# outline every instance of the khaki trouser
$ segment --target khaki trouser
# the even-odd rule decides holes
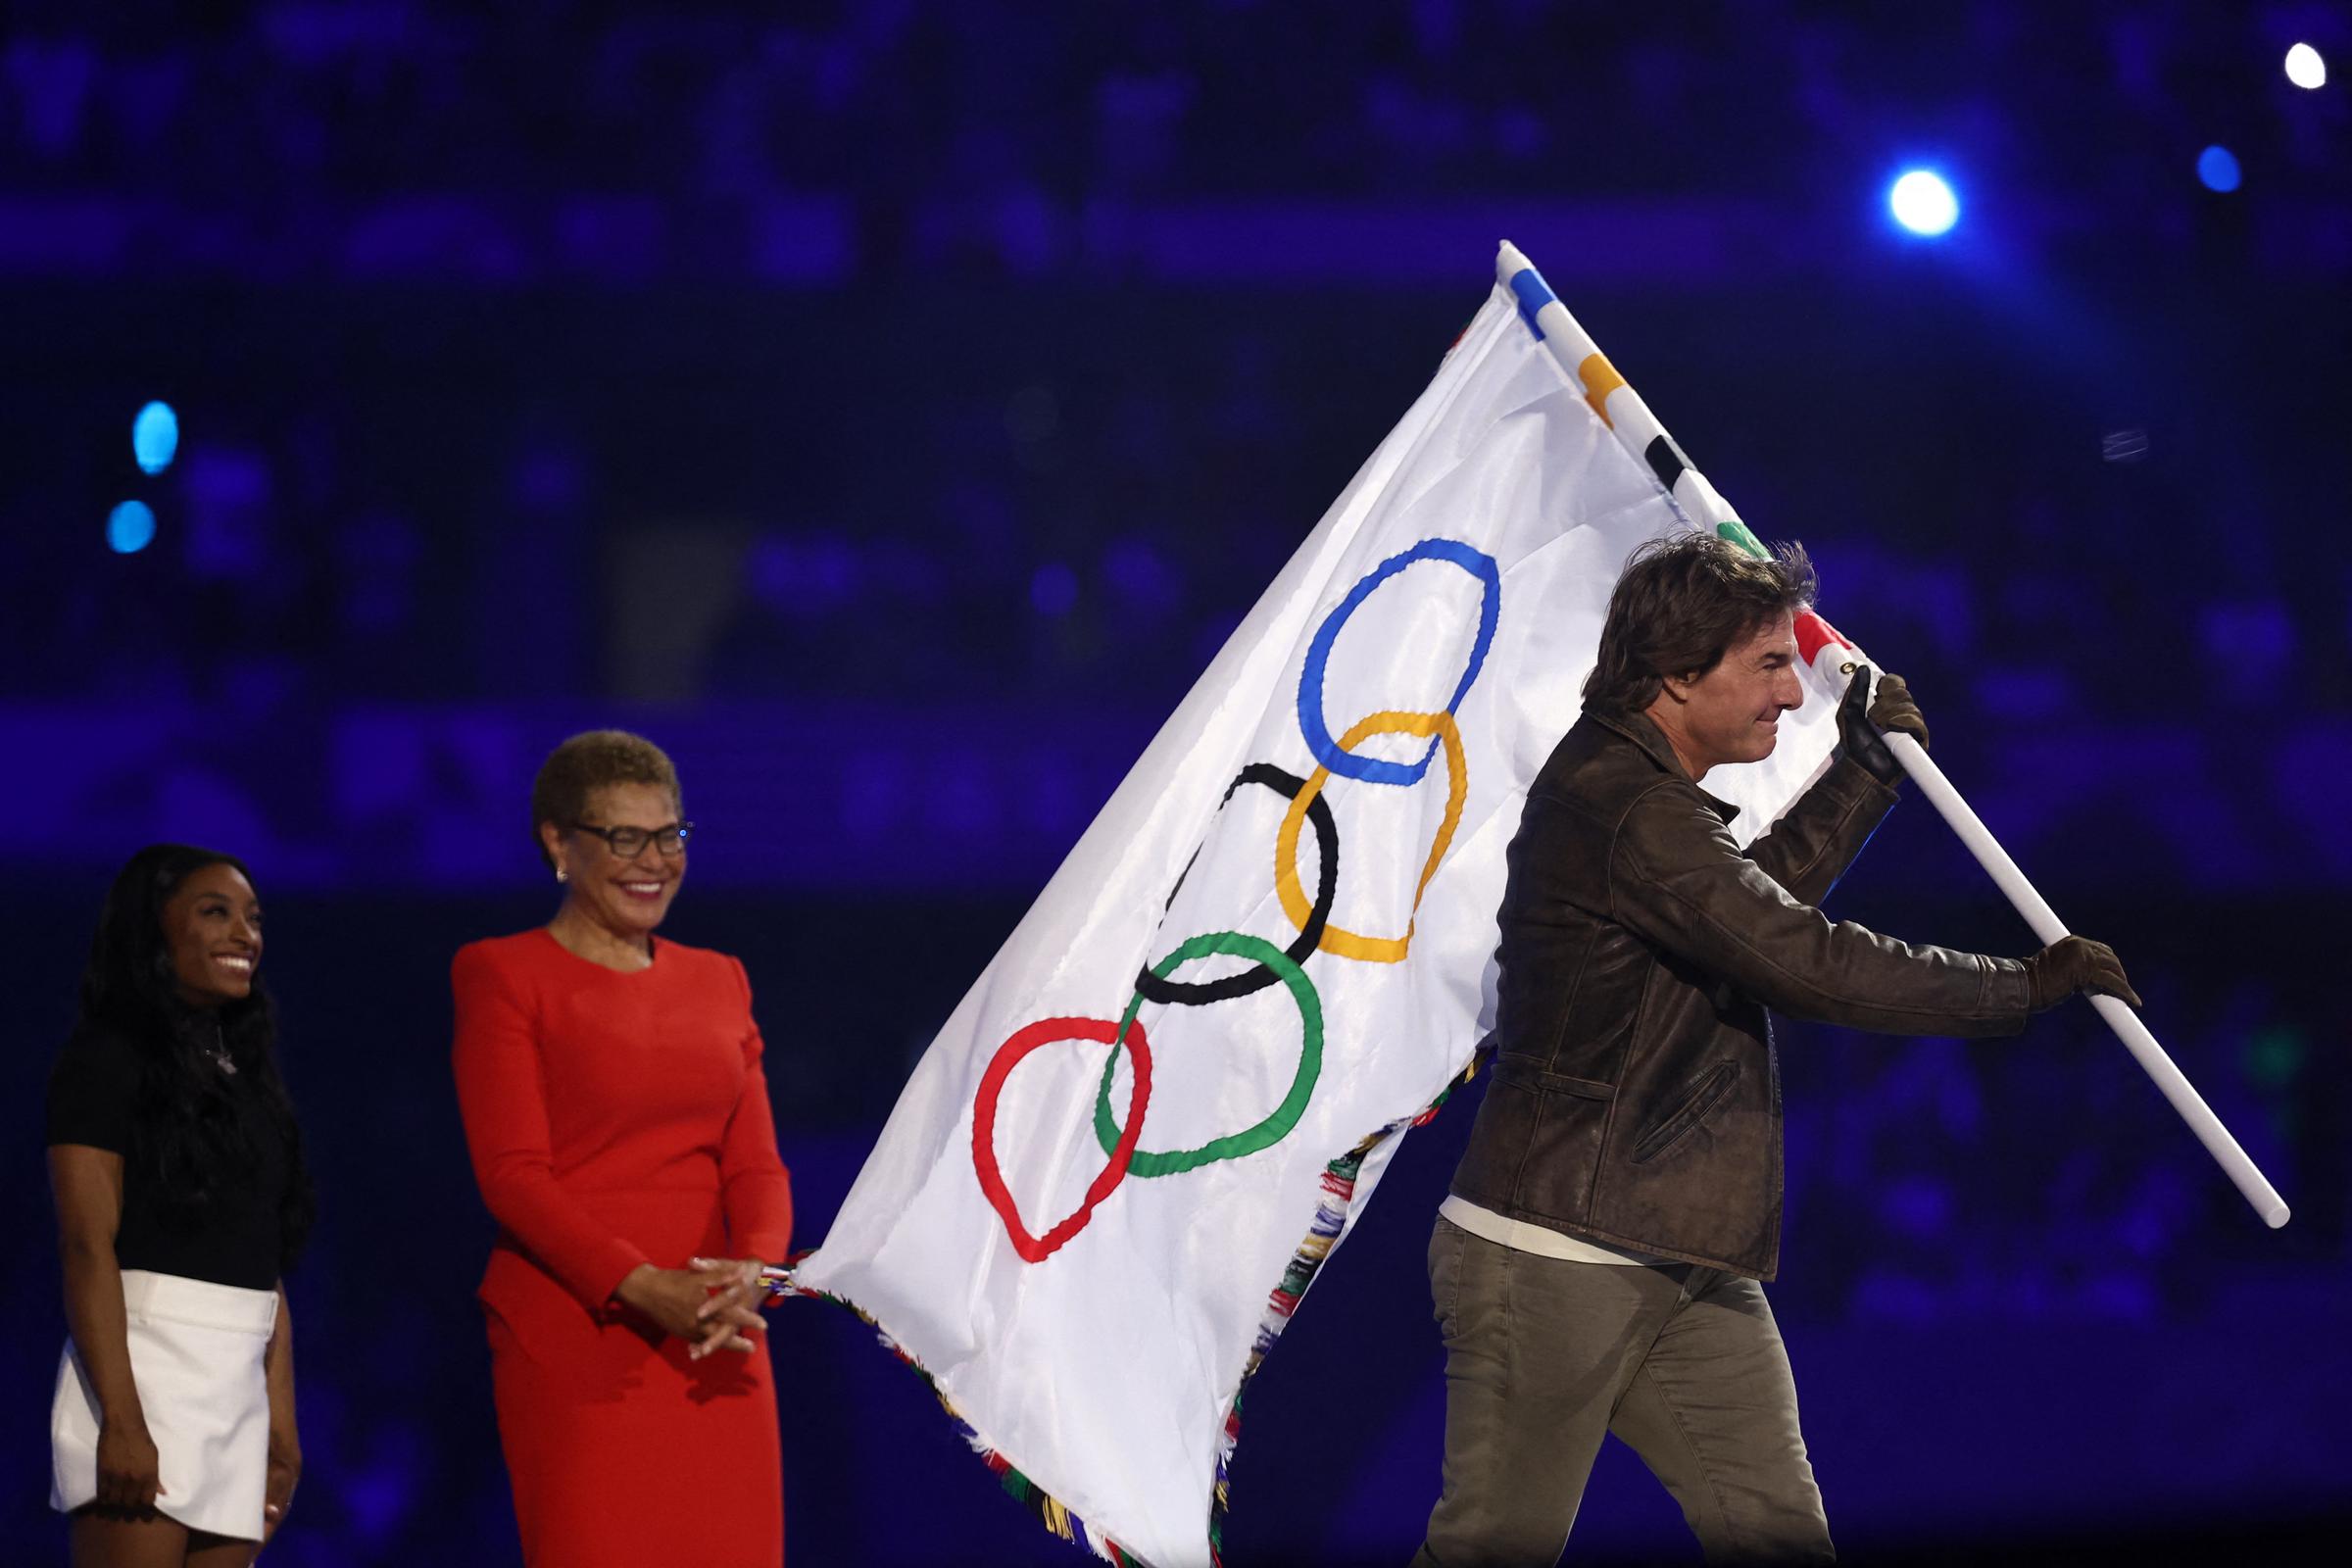
[[[1799,1427],[1794,1388],[1783,1343],[1757,1281],[1692,1265],[1617,1266],[1551,1259],[1484,1241],[1440,1218],[1429,1250],[1433,1292],[1446,1349],[1446,1414],[1443,1492],[1413,1568],[1529,1568],[1560,1559],[1604,1431],[1632,1446],[1679,1502],[1709,1562],[1832,1562],[1836,1556]]]

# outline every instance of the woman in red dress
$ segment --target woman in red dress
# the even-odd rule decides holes
[[[760,1335],[760,1266],[785,1256],[792,1223],[788,1176],[778,1157],[748,982],[737,958],[655,937],[687,867],[676,771],[659,747],[627,732],[597,731],[567,739],[541,767],[531,801],[540,848],[566,897],[548,926],[462,948],[454,961],[456,1081],[474,1172],[500,1232],[478,1294],[487,1321],[497,1411],[526,1563],[572,1568],[662,1563],[774,1568],[783,1556],[778,1427],[768,1355]]]

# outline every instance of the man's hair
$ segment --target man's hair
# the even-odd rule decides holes
[[[674,809],[679,808],[680,789],[677,773],[668,756],[655,743],[628,731],[606,729],[575,734],[561,743],[542,764],[532,786],[531,805],[534,846],[552,868],[553,861],[538,834],[539,825],[550,822],[566,831],[579,824],[592,793],[612,785],[638,784],[660,788],[669,796]]]
[[[1592,712],[1619,715],[1643,711],[1658,697],[1663,676],[1697,677],[1714,668],[1734,644],[1743,641],[1780,614],[1812,605],[1818,587],[1816,573],[1801,544],[1779,544],[1768,558],[1757,558],[1713,535],[1691,532],[1648,541],[1633,553],[1612,592],[1593,668],[1583,686],[1584,707]]]

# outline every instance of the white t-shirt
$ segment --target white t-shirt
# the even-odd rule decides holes
[[[1508,1217],[1449,1194],[1441,1205],[1440,1215],[1472,1235],[1503,1247],[1541,1256],[1576,1262],[1635,1266],[1671,1264],[1674,1260],[1618,1249]]]

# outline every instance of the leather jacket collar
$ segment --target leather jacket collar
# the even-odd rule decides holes
[[[1660,728],[1644,713],[1604,713],[1588,710],[1583,716],[1631,742],[1668,774],[1689,780],[1689,776]],[[1693,787],[1716,814],[1728,825],[1738,817],[1740,808],[1715,797],[1691,780]]]

